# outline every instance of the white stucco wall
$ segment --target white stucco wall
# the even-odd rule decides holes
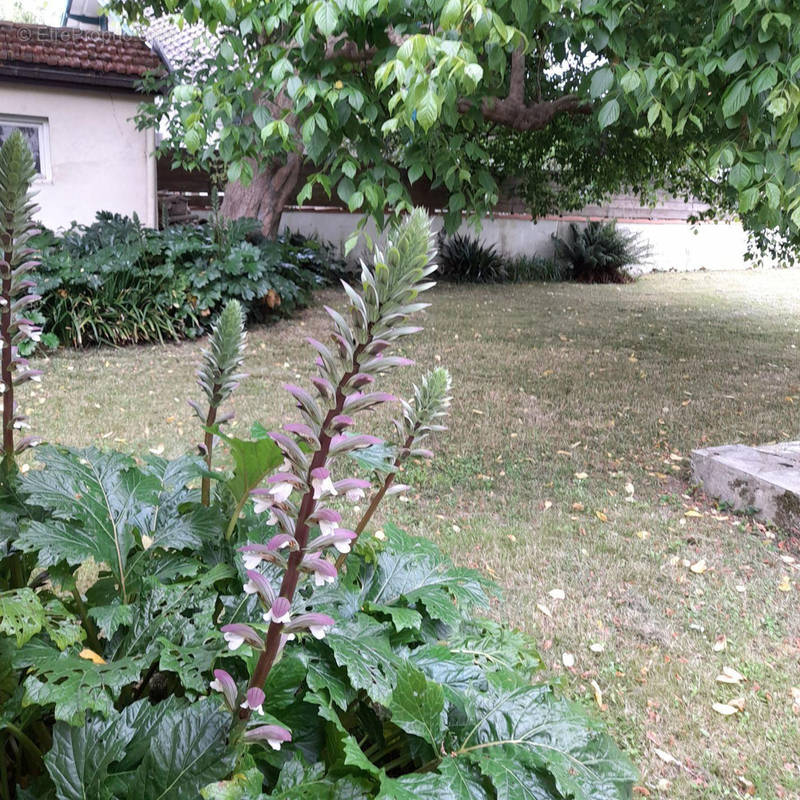
[[[93,221],[97,211],[103,210],[132,215],[135,211],[145,225],[156,225],[156,181],[153,131],[138,131],[132,120],[142,96],[136,94],[97,89],[75,89],[59,86],[46,86],[4,81],[0,83],[0,114],[44,118],[48,119],[51,171],[48,179],[37,180],[34,188],[38,193],[35,199],[40,207],[38,219],[52,229],[64,228],[73,220],[86,224]]]
[[[704,223],[693,226],[681,221],[626,222],[621,220],[617,227],[639,233],[652,249],[648,263],[641,265],[638,271],[663,270],[688,271],[702,269],[714,270],[743,269],[753,265],[743,259],[746,247],[746,235],[739,223]],[[484,219],[479,236],[484,242],[496,245],[497,249],[506,255],[533,254],[549,257],[553,252],[552,234],[567,236],[570,219],[545,219],[534,222],[517,214]],[[314,234],[343,248],[345,241],[356,227],[360,215],[334,211],[287,211],[282,216],[282,227],[308,234]],[[370,222],[366,231],[374,238],[376,229]],[[465,225],[462,230],[476,233]],[[437,227],[441,227],[441,219],[437,219]]]

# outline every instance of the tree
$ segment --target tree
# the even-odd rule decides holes
[[[354,210],[363,210],[381,223],[386,208],[400,212],[410,205],[409,185],[424,175],[450,192],[445,224],[452,230],[465,210],[481,215],[497,201],[498,178],[512,170],[520,151],[539,153],[532,164],[559,163],[562,176],[574,175],[573,190],[588,169],[597,192],[624,186],[628,176],[697,193],[719,212],[738,211],[748,229],[796,238],[800,229],[800,131],[800,9],[788,0],[614,0],[159,0],[116,0],[116,6],[132,20],[148,13],[179,13],[187,23],[202,21],[218,39],[220,47],[199,66],[193,82],[176,74],[165,98],[144,109],[143,120],[167,118],[182,147],[181,159],[190,167],[219,157],[232,184],[228,204],[259,215],[274,233],[283,203],[293,195],[303,159],[317,167],[299,193],[300,202],[308,198],[315,183]],[[584,159],[586,143],[600,158]]]

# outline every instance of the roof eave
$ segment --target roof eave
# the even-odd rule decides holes
[[[85,88],[113,89],[134,92],[139,92],[138,84],[142,77],[133,75],[124,75],[116,73],[100,73],[75,69],[67,69],[60,67],[19,63],[0,63],[0,80],[14,79],[23,81],[40,83],[70,85],[74,87]]]

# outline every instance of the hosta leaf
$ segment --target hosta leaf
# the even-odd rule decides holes
[[[109,721],[97,717],[93,717],[78,728],[60,721],[53,729],[53,746],[45,757],[45,765],[54,783],[58,800],[111,800],[112,794],[107,782],[108,770],[112,763],[121,759],[126,746],[134,734],[134,729],[122,723],[119,718]]]
[[[207,700],[169,712],[162,716],[151,736],[148,751],[137,771],[136,779],[131,785],[127,800],[196,800],[201,789],[213,781],[222,779],[231,771],[236,755],[228,748],[227,738],[231,720],[230,714],[219,710],[216,702]]]
[[[45,610],[35,592],[28,587],[11,591],[0,593],[0,633],[15,637],[18,648],[22,646],[41,630],[45,623]]]
[[[406,732],[424,739],[438,752],[442,741],[445,721],[444,703],[444,693],[442,687],[428,680],[420,670],[407,664],[403,664],[398,671],[397,681],[388,708],[391,713],[392,722]]]
[[[336,663],[345,668],[354,688],[365,690],[371,699],[382,704],[387,704],[397,677],[397,669],[402,662],[391,649],[385,628],[373,619],[363,614],[359,614],[352,619],[338,625],[330,631],[326,638],[326,642],[333,652]]]
[[[397,779],[382,776],[380,790],[376,800],[419,800],[419,798],[436,798],[436,800],[494,800],[484,787],[481,776],[476,767],[463,758],[448,758],[443,760],[436,771],[407,775]]]
[[[40,564],[46,566],[64,560],[71,564],[78,564],[90,558],[108,565],[120,584],[121,595],[125,598],[128,554],[134,544],[134,529],[146,529],[147,518],[158,498],[159,482],[157,478],[138,469],[132,458],[118,453],[103,453],[93,448],[81,450],[50,446],[37,449],[37,459],[44,463],[44,469],[30,471],[23,479],[23,489],[31,503],[48,510],[54,519],[43,522],[33,522],[21,531],[18,541],[19,548],[28,551],[38,551]]]

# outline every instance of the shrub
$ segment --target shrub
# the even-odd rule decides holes
[[[46,230],[34,239],[43,254],[37,278],[43,294],[41,310],[47,321],[47,329],[62,342],[78,347],[96,344],[120,345],[196,336],[205,331],[208,319],[230,299],[238,300],[249,318],[258,322],[290,313],[308,303],[313,290],[343,273],[342,264],[333,257],[331,249],[324,244],[295,236],[270,241],[261,236],[257,220],[239,220],[223,225],[192,225],[168,227],[160,232],[143,227],[138,219],[100,212],[95,223],[88,226],[74,225],[60,237]]]
[[[352,430],[365,411],[396,400],[373,387],[385,374],[410,364],[392,349],[419,329],[407,323],[423,306],[418,296],[431,286],[429,221],[416,211],[362,271],[359,289],[347,286],[347,314],[330,309],[333,347],[310,339],[319,366],[310,391],[287,384],[301,418],[272,433],[254,425],[249,441],[222,434],[217,423],[204,426],[229,449],[233,468],[227,472],[193,454],[173,461],[49,445],[37,450],[41,469],[9,473],[0,486],[3,545],[0,573],[0,695],[3,706],[3,796],[17,798],[111,800],[258,800],[452,797],[617,800],[630,797],[635,774],[628,760],[585,712],[535,675],[542,665],[531,638],[482,617],[495,588],[474,570],[456,567],[430,540],[413,538],[387,523],[381,536],[369,534],[370,519],[380,501],[407,489],[394,481],[408,459],[432,457],[427,440],[442,428],[450,405],[450,376],[440,367],[422,378],[409,400],[401,402],[393,444]],[[223,312],[197,375],[210,411],[197,410],[207,424],[239,381],[244,344],[241,312],[232,301]],[[348,526],[369,490],[366,511]]]
[[[575,223],[570,225],[570,236],[568,240],[554,237],[557,257],[569,267],[575,280],[588,283],[625,283],[634,279],[626,269],[646,259],[649,249],[642,243],[638,234],[628,233],[617,229],[615,222],[604,223],[593,220],[580,229]]]
[[[506,270],[509,281],[515,283],[536,281],[545,282],[555,282],[567,280],[572,276],[569,268],[555,260],[535,255],[531,256],[519,255],[506,259]]]
[[[506,267],[502,257],[493,246],[486,246],[475,237],[462,234],[456,234],[448,238],[441,238],[439,244],[439,255],[440,277],[444,280],[460,283],[493,283],[502,282],[507,279]]]

